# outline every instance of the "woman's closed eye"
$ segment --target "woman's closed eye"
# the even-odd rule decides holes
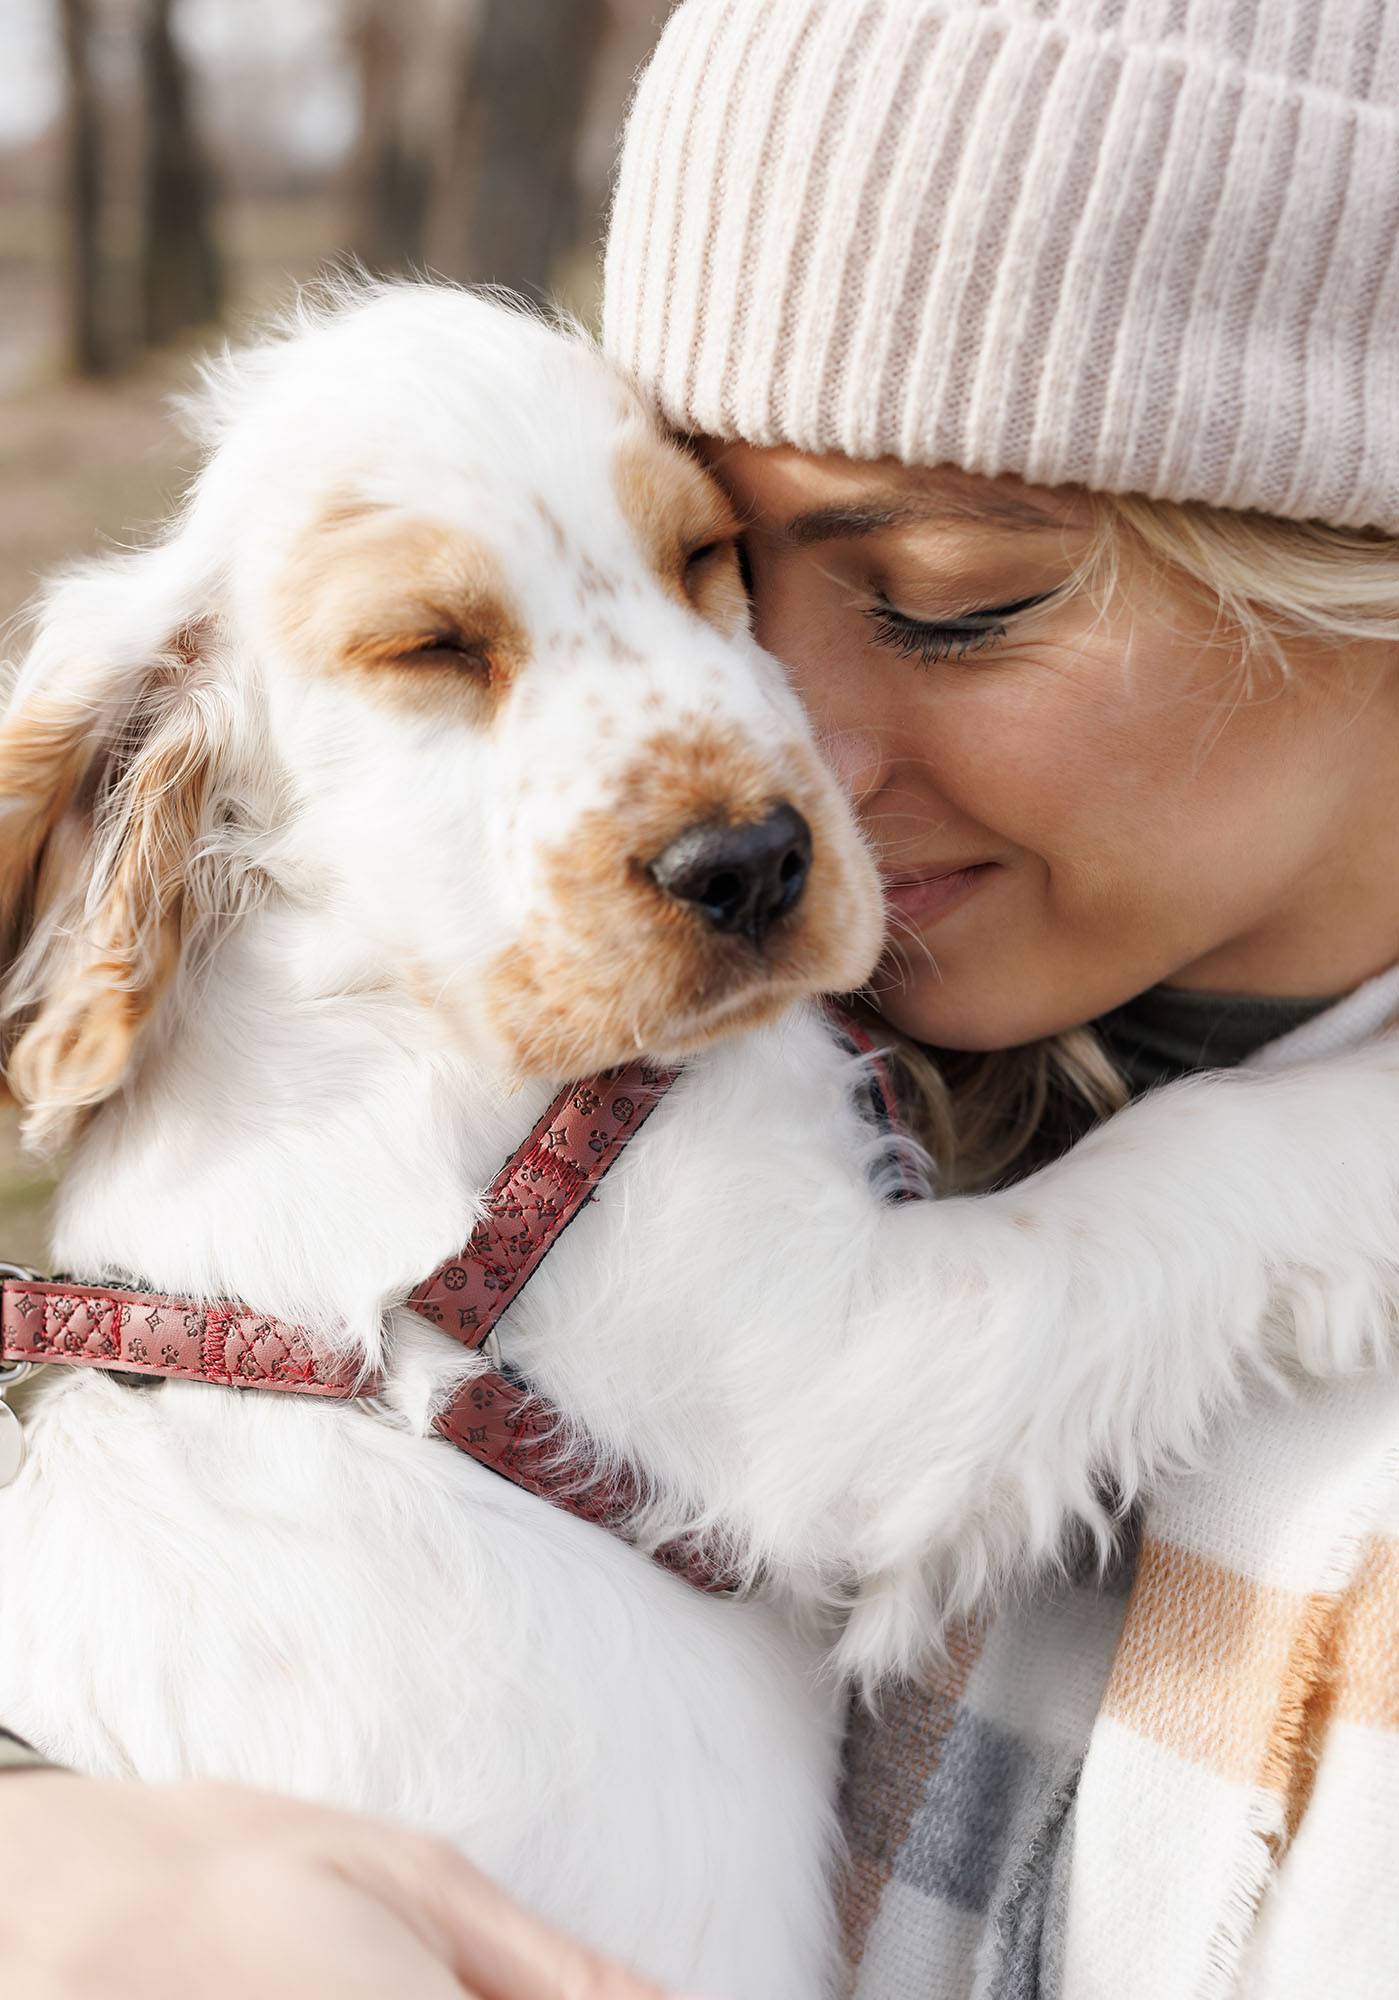
[[[931,620],[911,616],[883,599],[863,611],[874,626],[875,642],[925,666],[948,658],[962,659],[1007,637],[1010,621],[1052,599],[1058,592],[1048,591],[1006,604],[972,610],[947,619]]]

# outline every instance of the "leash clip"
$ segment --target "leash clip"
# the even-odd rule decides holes
[[[33,1372],[34,1364],[26,1359],[5,1360],[0,1350],[0,1490],[12,1483],[22,1468],[26,1453],[24,1431],[19,1419],[6,1400],[7,1393]],[[7,1279],[23,1283],[38,1282],[38,1273],[9,1262],[0,1262],[0,1285]]]

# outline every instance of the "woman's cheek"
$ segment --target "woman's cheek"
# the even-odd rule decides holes
[[[937,792],[965,818],[980,824],[1007,846],[1048,855],[1088,824],[1102,803],[1089,738],[1067,724],[1062,709],[1035,697],[1021,681],[988,675],[973,684],[970,676],[983,671],[964,664],[935,670],[939,674],[959,673],[963,683],[942,693],[941,700],[926,694],[918,701],[917,754],[923,770]]]
[[[823,737],[823,747],[838,780],[858,812],[872,801],[881,789],[887,760],[885,743],[876,731],[863,728],[843,728],[824,723],[817,713],[816,720]]]

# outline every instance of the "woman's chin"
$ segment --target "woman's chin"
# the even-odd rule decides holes
[[[951,1051],[980,1052],[1005,1049],[1034,1038],[1033,1030],[1027,1033],[1013,1027],[1004,1030],[984,1017],[964,1017],[960,1009],[934,1006],[922,1006],[907,998],[884,995],[878,1001],[879,1013],[900,1033],[921,1044]]]
[[[1098,1009],[1084,1011],[1062,997],[1030,991],[1022,975],[1009,971],[997,977],[961,976],[951,969],[941,974],[925,967],[916,977],[907,966],[884,962],[870,990],[880,1013],[894,1028],[911,1039],[933,1047],[972,1053],[1010,1049],[1080,1024]]]

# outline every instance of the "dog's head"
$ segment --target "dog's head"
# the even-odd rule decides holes
[[[52,591],[0,722],[0,922],[8,930],[9,1071],[16,1094],[56,1116],[110,1094],[176,965],[192,912],[224,920],[255,892],[328,905],[383,972],[423,996],[471,1053],[514,1073],[566,1078],[642,1053],[675,1057],[806,994],[858,985],[876,960],[883,926],[877,881],[849,811],[777,666],[750,639],[731,514],[707,473],[661,433],[587,343],[481,299],[434,287],[394,287],[363,296],[231,361],[211,383],[202,414],[210,455],[181,518],[159,548],[80,571]]]

